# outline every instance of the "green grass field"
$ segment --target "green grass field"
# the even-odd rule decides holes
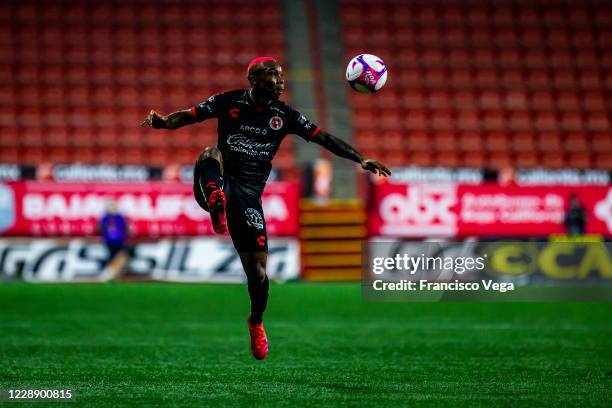
[[[265,361],[255,361],[249,353],[246,320],[248,303],[245,285],[113,284],[33,285],[14,283],[0,286],[0,387],[32,388],[69,387],[75,390],[78,405],[106,407],[115,406],[277,406],[361,405],[366,406],[609,406],[612,396],[612,303],[362,303],[358,284],[297,284],[273,285],[266,323],[271,352]]]

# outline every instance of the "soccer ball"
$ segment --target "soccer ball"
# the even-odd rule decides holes
[[[346,79],[351,87],[355,90],[361,93],[371,93],[379,91],[385,84],[387,77],[387,69],[382,59],[374,55],[368,54],[360,54],[352,59],[349,63],[346,70]]]

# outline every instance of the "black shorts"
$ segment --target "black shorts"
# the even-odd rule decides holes
[[[119,253],[126,251],[125,252],[129,251],[125,244],[121,243],[108,242],[104,245],[106,245],[109,255],[106,262],[107,266]]]
[[[268,240],[264,215],[262,205],[261,197],[246,193],[233,185],[226,179],[222,188],[226,196],[226,216],[228,224],[229,233],[232,239],[234,246],[239,253],[246,252],[263,251],[268,253]],[[199,186],[197,170],[197,165],[194,174],[194,182],[193,189],[195,198],[198,203],[205,211],[209,212],[202,190]]]

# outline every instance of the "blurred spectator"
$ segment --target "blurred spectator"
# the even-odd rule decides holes
[[[117,211],[115,200],[110,200],[107,206],[107,210],[100,220],[100,230],[109,255],[106,267],[110,273],[113,280],[120,275],[128,260],[128,250],[127,246],[128,230],[128,225],[124,216]]]
[[[566,230],[569,235],[582,235],[585,233],[586,217],[586,209],[582,206],[578,197],[575,193],[570,198],[570,204],[567,212],[564,219],[564,223]]]
[[[498,181],[500,185],[504,186],[508,186],[514,183],[515,181],[515,172],[513,168],[508,166],[501,168],[498,174]]]

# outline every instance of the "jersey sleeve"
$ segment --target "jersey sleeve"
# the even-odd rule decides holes
[[[222,103],[223,94],[217,94],[219,95],[214,95],[202,102],[197,104],[190,109],[196,121],[200,122],[209,119],[214,118],[218,118],[221,110],[220,106]]]
[[[313,123],[301,113],[293,109],[290,109],[289,118],[289,133],[298,135],[307,141],[312,141],[317,135],[321,130],[320,128]]]

